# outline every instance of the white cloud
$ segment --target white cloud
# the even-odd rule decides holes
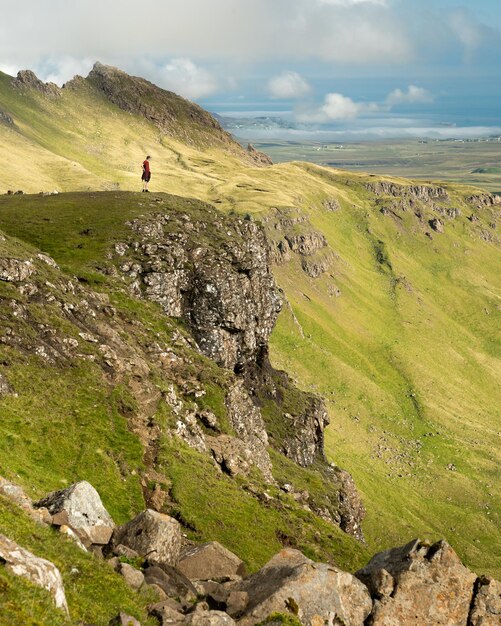
[[[325,97],[324,102],[321,106],[313,110],[305,110],[296,114],[298,121],[305,122],[325,123],[331,121],[342,121],[354,119],[365,113],[371,113],[379,110],[379,106],[375,103],[356,102],[352,99],[339,93],[328,93]]]
[[[387,97],[386,102],[389,107],[396,106],[402,104],[407,104],[428,103],[433,101],[434,99],[433,95],[428,90],[414,85],[410,85],[405,92],[398,88],[391,92]]]
[[[383,103],[371,102],[358,102],[340,93],[329,93],[325,96],[323,104],[314,109],[300,108],[296,111],[296,121],[322,124],[327,122],[352,120],[359,117],[373,117],[374,113],[390,111],[395,106],[407,103],[419,104],[434,101],[431,93],[425,89],[411,84],[406,91],[396,89],[388,95]]]
[[[272,98],[279,99],[299,99],[307,95],[311,90],[311,88],[307,81],[296,72],[292,71],[284,71],[279,75],[271,79],[268,83],[267,88]]]
[[[449,26],[464,47],[467,59],[469,59],[481,43],[486,35],[486,28],[476,21],[470,12],[462,8],[458,8],[450,13],[448,21]]]
[[[209,95],[217,90],[218,86],[216,79],[210,72],[198,66],[188,58],[175,58],[161,68],[159,72],[160,85],[179,94],[188,98],[194,99]]]
[[[92,59],[85,59],[81,60],[69,57],[63,57],[63,58],[46,64],[39,71],[40,78],[47,82],[52,82],[57,84],[60,86],[78,74],[86,76],[91,69],[93,64]]]

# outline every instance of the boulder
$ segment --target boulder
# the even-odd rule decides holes
[[[428,221],[430,226],[435,232],[442,233],[444,232],[444,225],[442,221],[438,218],[434,218]]]
[[[109,541],[115,525],[113,520],[103,505],[100,496],[91,484],[86,481],[80,481],[65,489],[51,493],[33,505],[37,508],[45,507],[52,516],[52,524],[59,526],[68,526],[76,532],[79,538],[86,547],[95,544],[106,545]]]
[[[476,591],[470,612],[468,626],[493,626],[501,624],[501,583],[489,577],[482,577],[477,580],[475,587]]]
[[[113,545],[123,544],[144,557],[149,556],[156,561],[173,565],[177,563],[181,548],[182,539],[181,528],[178,522],[173,518],[150,509],[147,509],[130,521],[114,530],[112,541]]]
[[[137,590],[141,587],[145,579],[143,572],[126,563],[120,563],[118,568],[118,572],[122,575],[126,582],[132,589]]]
[[[355,574],[366,585],[375,601],[371,615],[367,623],[371,626],[422,626],[427,623],[436,626],[451,626],[466,625],[476,576],[463,565],[451,547],[443,540],[431,545],[415,540],[406,545],[379,553],[363,568]]]
[[[216,610],[196,610],[186,617],[186,624],[190,626],[231,626],[235,625],[235,621],[225,612]]]
[[[180,556],[177,567],[185,576],[191,580],[217,580],[237,575],[242,577],[246,575],[245,565],[241,559],[216,541],[212,541],[198,546],[192,546],[183,551]]]
[[[197,591],[189,579],[175,568],[163,563],[161,564],[152,564],[144,570],[145,582],[150,585],[156,585],[161,588],[164,593],[169,597],[175,597],[184,599],[188,601],[195,599],[197,596]]]
[[[177,610],[168,602],[159,602],[149,607],[149,614],[157,620],[161,626],[177,626],[185,623],[185,615],[181,612]]]
[[[140,622],[135,618],[123,612],[121,612],[109,622],[108,626],[141,626]]]
[[[325,623],[341,623],[347,626],[361,626],[371,610],[372,602],[367,588],[355,577],[332,566],[322,563],[315,563],[296,550],[284,549],[272,558],[261,570],[239,585],[239,591],[245,591],[248,595],[248,604],[239,622],[240,626],[249,626],[265,619],[274,612],[294,615],[306,626],[314,626]]]
[[[0,280],[8,282],[19,282],[24,281],[34,273],[36,268],[30,260],[24,260],[12,258],[0,258]]]
[[[0,563],[4,563],[7,568],[14,574],[27,579],[32,583],[48,590],[52,596],[56,607],[61,609],[68,613],[68,609],[63,582],[61,575],[58,568],[54,564],[47,560],[36,556],[13,541],[0,534]]]

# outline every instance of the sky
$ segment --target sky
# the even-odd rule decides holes
[[[96,60],[119,67],[178,93],[221,115],[233,117],[276,116],[287,120],[293,134],[299,132],[386,136],[421,133],[426,130],[444,135],[501,132],[501,2],[497,0],[152,0],[24,0],[14,6],[11,0],[0,0],[0,70],[12,75],[25,68],[33,69],[42,79],[62,84],[77,74],[86,75]]]

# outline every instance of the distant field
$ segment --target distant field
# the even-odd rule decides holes
[[[256,147],[270,155],[275,162],[301,160],[323,165],[360,172],[367,172],[380,175],[395,175],[414,178],[434,179],[472,184],[493,192],[501,193],[501,142],[496,140],[468,141],[436,141],[431,139],[424,143],[417,139],[388,141],[372,141],[356,143],[325,143],[309,141],[301,142],[280,141],[254,142]]]

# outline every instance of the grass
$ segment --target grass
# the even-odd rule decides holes
[[[153,626],[155,622],[147,617],[145,608],[148,603],[155,600],[155,595],[141,592],[136,593],[127,586],[122,577],[115,573],[109,565],[83,552],[70,539],[66,539],[55,530],[37,524],[20,511],[13,503],[0,496],[0,531],[36,555],[47,559],[55,564],[61,572],[71,619],[66,619],[60,610],[55,609],[48,593],[8,573],[4,568],[0,568],[0,588],[2,600],[0,604],[0,623],[5,624],[55,625],[89,623],[104,626],[121,611],[134,616],[144,624]]]
[[[383,215],[363,184],[376,180],[368,175],[296,162],[281,163],[271,168],[251,168],[232,155],[211,148],[201,152],[163,136],[146,121],[127,115],[88,91],[67,94],[55,104],[36,96],[22,99],[4,86],[8,79],[0,76],[0,106],[12,114],[20,130],[0,129],[0,157],[14,166],[0,173],[0,191],[19,187],[27,191],[105,189],[118,182],[120,189],[139,189],[139,165],[147,152],[154,155],[152,189],[213,203],[222,212],[266,219],[274,207],[291,207],[325,235],[334,254],[330,270],[315,281],[304,275],[298,257],[273,271],[290,305],[284,308],[270,342],[273,364],[290,372],[300,388],[321,393],[328,399],[331,424],[325,436],[329,458],[352,473],[369,512],[363,526],[370,552],[407,542],[411,537],[447,538],[468,566],[478,572],[501,576],[500,495],[496,479],[499,462],[499,295],[498,246],[482,239],[482,232],[497,236],[490,224],[497,220],[495,209],[469,207],[464,198],[480,190],[448,184],[452,206],[462,209],[459,219],[445,219],[445,234],[426,237],[427,220],[436,214],[426,207],[422,222],[410,211]],[[67,270],[101,290],[109,289],[101,273],[107,246],[121,236],[124,220],[165,206],[204,211],[209,224],[217,219],[208,209],[168,195],[138,195],[114,191],[103,194],[0,198],[0,228],[50,253]],[[194,485],[184,485],[190,475],[181,462],[172,475],[178,482],[176,492],[205,537],[218,529],[216,513],[195,512],[196,499],[203,496]],[[146,321],[149,328],[162,327],[155,310],[127,300],[119,292],[111,296],[127,311]],[[223,415],[219,383],[211,378],[206,400],[210,409]],[[255,555],[248,541],[242,539],[249,564],[254,567],[267,554]],[[434,165],[417,173],[434,179],[448,173]],[[342,207],[334,213],[322,208],[328,198],[336,198]],[[475,182],[451,159],[456,172],[446,176]],[[242,517],[231,515],[237,526],[253,518],[249,511]],[[216,247],[222,245],[215,227],[210,233]],[[227,489],[211,479],[202,485]],[[474,212],[481,220],[475,224],[466,219]],[[405,174],[416,171],[414,167],[397,170]],[[226,540],[232,534],[225,529],[220,536]],[[285,475],[291,468],[275,466]],[[349,563],[348,553],[340,561]]]

